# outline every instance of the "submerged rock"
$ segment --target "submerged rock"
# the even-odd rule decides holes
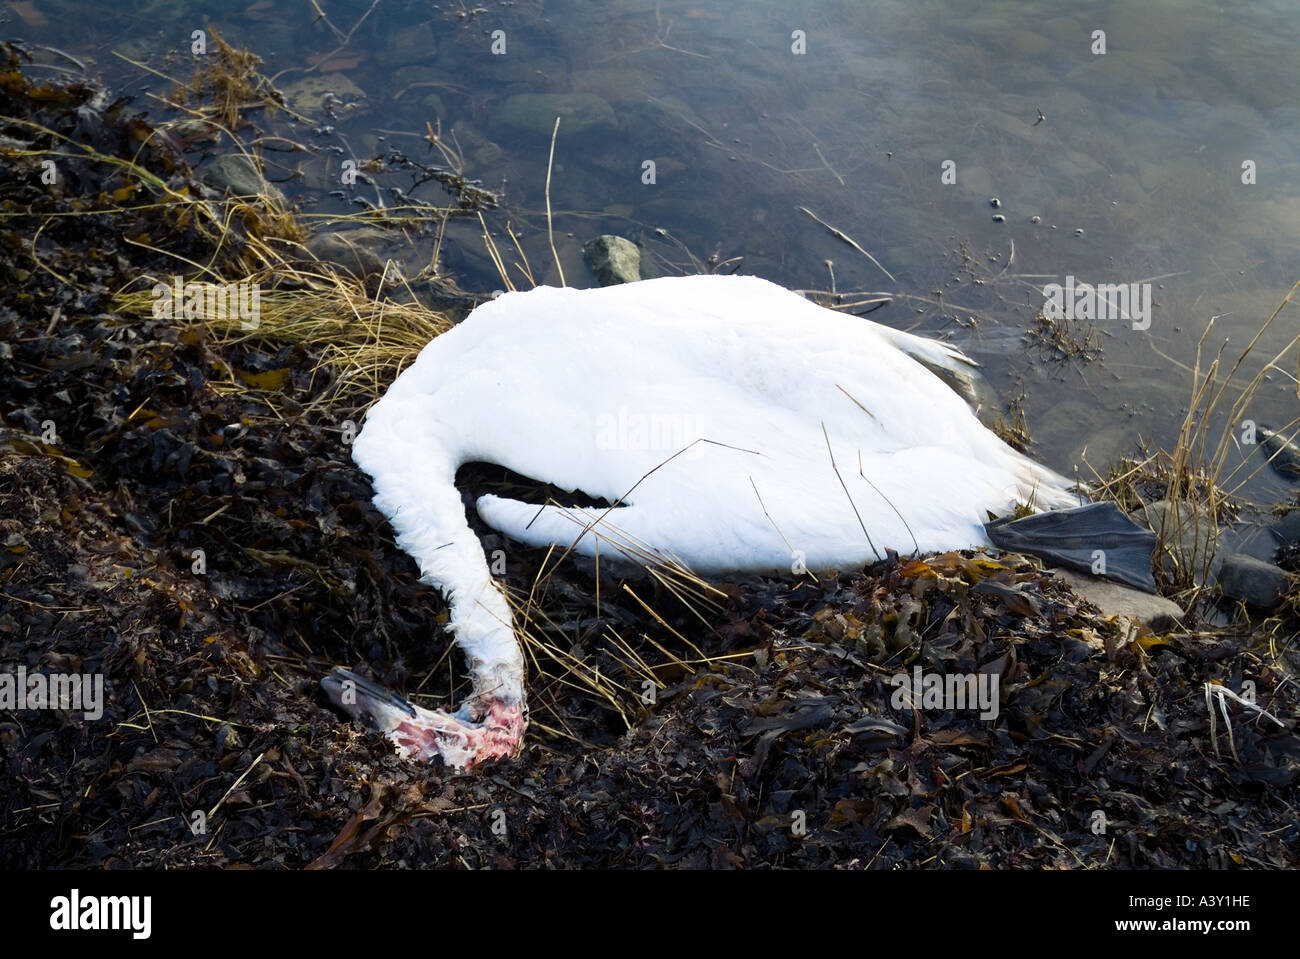
[[[319,260],[333,264],[361,278],[381,275],[385,268],[386,258],[383,251],[390,238],[380,230],[363,228],[336,233],[323,233],[309,238],[304,246]]]
[[[296,112],[315,118],[323,115],[327,106],[336,111],[346,107],[351,112],[362,112],[368,106],[365,93],[342,72],[330,72],[323,74],[310,74],[281,86],[289,107]]]
[[[240,154],[231,154],[215,157],[202,175],[203,182],[220,192],[228,191],[234,196],[250,196],[269,195],[283,202],[283,197],[279,190],[268,183],[250,159]]]
[[[1231,554],[1224,557],[1218,573],[1218,584],[1223,595],[1231,599],[1244,601],[1248,606],[1265,610],[1275,608],[1289,589],[1291,580],[1287,573],[1277,566],[1244,554]]]
[[[597,237],[586,244],[583,250],[585,259],[602,287],[640,281],[640,250],[634,243],[622,237],[606,234]]]
[[[587,93],[557,94],[526,93],[508,97],[500,109],[499,119],[506,123],[532,132],[549,136],[553,130],[556,117],[561,118],[561,132],[572,135],[599,129],[613,129],[616,124],[615,112],[608,102],[596,95]]]

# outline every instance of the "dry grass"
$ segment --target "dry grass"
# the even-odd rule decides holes
[[[1239,507],[1237,496],[1246,482],[1266,464],[1245,459],[1229,469],[1228,458],[1236,446],[1235,435],[1257,390],[1270,371],[1282,371],[1281,362],[1300,345],[1300,335],[1294,336],[1246,381],[1244,372],[1259,343],[1300,288],[1296,283],[1238,356],[1226,367],[1226,341],[1208,359],[1207,342],[1215,324],[1211,318],[1198,342],[1189,405],[1172,450],[1161,450],[1138,460],[1127,460],[1110,469],[1105,477],[1095,473],[1094,495],[1116,500],[1124,509],[1136,508],[1146,498],[1145,490],[1159,489],[1166,505],[1156,555],[1171,554],[1173,569],[1165,573],[1165,591],[1178,593],[1185,602],[1196,602],[1208,581],[1213,557],[1200,548],[1203,542],[1215,543],[1221,523]],[[1188,538],[1197,546],[1188,552],[1178,544]]]
[[[255,329],[245,329],[239,316],[211,317],[177,322],[207,328],[224,345],[254,342],[302,345],[316,358],[312,376],[328,368],[335,387],[323,398],[353,414],[371,405],[429,341],[452,326],[450,318],[414,303],[400,303],[370,295],[360,280],[322,267],[320,271],[286,270],[296,284],[291,288],[273,288],[260,294],[260,315]],[[125,315],[148,316],[155,302],[149,289],[119,294],[114,307]],[[232,373],[223,388],[242,392],[248,387]]]

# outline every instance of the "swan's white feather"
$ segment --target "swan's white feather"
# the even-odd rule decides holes
[[[377,505],[393,522],[400,545],[418,560],[425,580],[448,592],[457,640],[475,664],[475,681],[516,685],[523,673],[507,605],[494,583],[452,481],[458,465],[477,460],[496,463],[535,479],[622,503],[597,527],[578,542],[578,552],[609,554],[623,536],[685,562],[700,572],[790,569],[797,556],[811,569],[860,565],[891,548],[904,552],[968,547],[987,543],[981,523],[1024,499],[1044,508],[1076,505],[1065,479],[1011,449],[983,426],[959,397],[909,353],[953,368],[974,364],[949,347],[821,307],[758,277],[693,276],[659,279],[595,290],[543,288],[502,295],[429,344],[369,413],[353,457],[374,479]],[[573,514],[485,495],[476,504],[483,520],[525,544],[569,544],[581,530]]]

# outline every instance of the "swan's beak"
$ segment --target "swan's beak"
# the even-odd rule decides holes
[[[466,719],[438,710],[429,710],[414,704],[391,691],[346,669],[338,667],[321,680],[322,687],[332,702],[351,717],[361,719],[385,734],[403,757],[429,762],[439,759],[452,768],[469,768],[482,761],[516,756],[519,752],[526,723],[526,714],[522,703],[490,696],[462,711]],[[481,717],[477,722],[468,718],[476,714]]]

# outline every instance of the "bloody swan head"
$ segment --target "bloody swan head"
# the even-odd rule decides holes
[[[452,768],[470,768],[482,761],[513,757],[519,752],[527,722],[527,709],[520,697],[488,693],[474,697],[455,714],[421,707],[385,688],[344,668],[338,667],[321,680],[322,686],[330,700],[347,714],[384,733],[403,757],[426,762],[439,759]]]

